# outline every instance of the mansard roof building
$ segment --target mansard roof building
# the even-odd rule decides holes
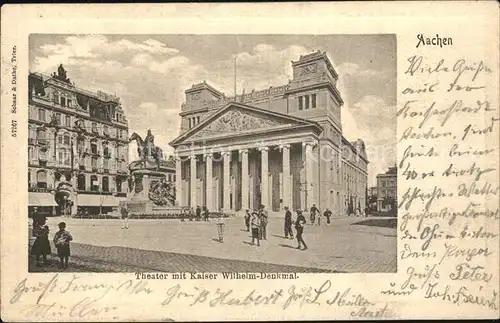
[[[127,193],[128,159],[128,123],[118,97],[99,91],[95,93],[76,87],[67,76],[65,69],[61,64],[56,72],[49,76],[31,72],[28,77],[29,90],[28,151],[28,178],[29,206],[38,207],[40,212],[50,214],[76,214],[77,210],[85,210],[89,213],[104,213],[117,206],[120,200],[125,198]]]

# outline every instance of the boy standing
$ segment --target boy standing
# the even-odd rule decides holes
[[[54,236],[53,240],[55,245],[57,249],[58,256],[60,260],[59,268],[68,268],[68,265],[70,253],[70,243],[73,239],[70,233],[65,230],[66,226],[65,222],[58,223],[59,230]]]

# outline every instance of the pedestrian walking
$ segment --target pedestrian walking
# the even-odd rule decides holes
[[[180,216],[180,220],[181,222],[185,222],[185,218],[187,214],[188,211],[187,208],[183,208],[182,210],[181,208]]]
[[[313,225],[315,223],[316,215],[319,214],[319,210],[316,206],[316,204],[312,204],[314,205],[310,208],[310,224]]]
[[[33,234],[36,238],[34,242],[32,247],[31,252],[36,258],[36,266],[38,267],[48,264],[47,255],[51,255],[51,248],[50,243],[48,237],[49,232],[49,228],[46,224],[46,218],[41,216],[36,215],[36,220],[34,219],[33,228]],[[40,261],[40,257],[42,257],[42,262]]]
[[[250,244],[254,245],[255,243],[255,239],[257,242],[257,246],[260,246],[260,233],[259,233],[261,225],[260,224],[260,220],[258,214],[255,212],[253,212],[251,216],[251,221],[252,239],[252,243]]]
[[[324,213],[325,219],[326,217],[327,224],[330,224],[330,218],[332,214],[332,213],[327,207]]]
[[[285,215],[284,228],[285,238],[288,238],[293,239],[294,237],[292,227],[292,214],[288,207],[285,207]]]
[[[201,219],[201,210],[200,206],[197,206],[196,209],[196,221],[200,221]]]
[[[251,215],[248,209],[245,211],[244,222],[245,220],[245,225],[247,230],[246,230],[247,232],[250,231],[250,223]]]
[[[189,208],[189,221],[193,221],[194,214],[194,210],[191,206],[191,208]]]
[[[122,206],[121,209],[121,213],[122,223],[123,221],[122,229],[129,229],[129,225],[128,221],[129,213],[128,208],[127,210],[126,206]]]
[[[309,249],[308,248],[303,238],[303,232],[306,221],[304,216],[302,215],[302,211],[298,210],[297,213],[297,218],[295,223],[295,227],[297,232],[296,235],[298,243],[298,245],[297,249],[301,249],[301,245],[305,246],[304,247],[303,250]]]
[[[263,240],[267,240],[267,231],[268,217],[268,213],[266,209],[265,211],[265,206],[263,205],[262,204],[259,211],[260,223],[261,227],[260,228],[260,239]]]
[[[59,268],[68,268],[68,265],[70,253],[70,243],[73,239],[71,235],[66,229],[66,222],[61,222],[58,224],[59,230],[54,236],[53,241],[57,249],[57,253],[60,261]]]
[[[217,220],[216,227],[217,225],[218,235],[218,239],[220,243],[223,243],[224,231],[224,225],[223,218],[222,214],[219,213]]]
[[[204,221],[207,221],[208,223],[209,219],[209,211],[207,207],[205,205],[204,207]]]

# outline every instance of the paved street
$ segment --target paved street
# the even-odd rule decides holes
[[[260,247],[250,245],[250,233],[245,231],[242,218],[230,218],[225,221],[224,244],[217,241],[217,230],[214,222],[187,222],[182,223],[178,220],[130,220],[130,230],[121,229],[121,220],[96,220],[64,219],[73,237],[71,263],[69,271],[118,272],[153,271],[177,272],[181,271],[216,272],[224,271],[259,272],[396,272],[396,238],[395,219],[373,218],[334,218],[330,225],[313,226],[307,225],[305,229],[304,238],[309,248],[306,252],[295,249],[297,241],[283,238],[283,219],[270,218],[268,229],[268,241],[262,241]],[[52,271],[57,270],[55,262],[57,258],[53,257],[53,264],[47,267],[37,268],[30,264],[30,271]],[[51,228],[51,234],[55,234],[57,223],[63,219],[49,218],[47,223]]]

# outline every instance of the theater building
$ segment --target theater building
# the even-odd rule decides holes
[[[29,73],[28,175],[29,207],[38,207],[40,212],[50,215],[59,214],[67,215],[76,213],[79,208],[84,209],[89,213],[105,213],[116,207],[121,199],[125,199],[127,194],[128,158],[128,125],[118,97],[99,92],[95,93],[75,87],[61,64],[56,72],[50,76],[34,73]]]
[[[343,101],[336,85],[339,77],[326,54],[318,51],[300,57],[298,61],[292,62],[293,77],[288,84],[228,97],[205,82],[194,85],[185,91],[186,100],[181,107],[181,124],[180,135],[169,144],[175,148],[176,160],[176,203],[183,206],[206,206],[211,210],[220,210],[231,212],[257,208],[261,203],[270,211],[282,211],[285,206],[295,209],[308,209],[315,203],[322,211],[327,207],[339,215],[355,212],[358,207],[364,209],[367,185],[367,160],[364,143],[361,139],[351,142],[342,136],[341,113]]]

